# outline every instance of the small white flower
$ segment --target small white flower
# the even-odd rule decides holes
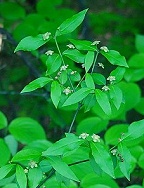
[[[60,71],[65,71],[68,67],[68,65],[63,65],[62,67],[61,65]]]
[[[106,79],[109,80],[111,83],[116,80],[115,76],[110,76]]]
[[[28,168],[24,169],[24,173],[27,174],[28,173],[28,169],[26,169]]]
[[[94,45],[92,46],[97,45],[101,42],[99,41],[95,41],[90,45]]]
[[[117,149],[114,149],[111,151],[112,155],[116,155],[117,153]]]
[[[58,76],[55,76],[55,79],[58,79]]]
[[[103,63],[98,63],[98,66],[104,69],[104,67]]]
[[[49,51],[45,52],[46,56],[47,54],[48,56],[53,54],[55,52],[51,50],[47,50]]]
[[[79,138],[85,139],[90,135],[87,133],[84,133],[80,134]]]
[[[78,71],[73,71],[69,74],[73,75]]]
[[[34,168],[38,167],[37,163],[35,161],[31,161],[29,164],[30,168]]]
[[[65,46],[69,47],[67,48],[73,49],[76,47],[72,44],[69,44]]]
[[[93,142],[100,142],[100,137],[101,136],[94,134],[91,136],[93,140]]]
[[[61,72],[60,70],[57,74],[59,77],[61,73]]]
[[[81,67],[84,68],[85,68],[85,64],[82,64]]]
[[[103,91],[107,91],[111,89],[107,86],[103,86],[102,89]]]
[[[43,34],[43,40],[45,40],[49,39],[49,38],[51,34],[50,32],[45,32],[47,33]]]
[[[106,46],[103,46],[99,48],[105,52],[109,52],[108,48]]]
[[[66,96],[67,95],[73,92],[72,91],[69,86],[68,88],[67,86],[67,88],[63,90],[63,94],[64,92]]]

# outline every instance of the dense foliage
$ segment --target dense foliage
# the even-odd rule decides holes
[[[1,94],[8,95],[7,99],[1,95],[0,101],[3,111],[0,112],[0,128],[1,132],[0,145],[0,186],[4,188],[27,188],[52,187],[56,188],[63,187],[80,187],[84,188],[105,187],[135,187],[135,188],[144,186],[144,121],[143,117],[144,113],[144,102],[142,86],[144,75],[144,36],[139,34],[140,29],[133,29],[131,34],[136,34],[135,37],[131,35],[131,39],[135,40],[135,47],[131,48],[130,44],[123,48],[128,50],[124,54],[129,57],[128,62],[122,54],[120,42],[117,48],[113,40],[118,40],[101,27],[109,26],[110,21],[121,23],[123,19],[110,13],[102,13],[95,14],[92,10],[85,9],[78,13],[71,9],[62,7],[70,5],[67,1],[57,0],[50,2],[42,0],[35,3],[35,8],[31,10],[29,5],[25,1],[11,2],[7,1],[0,4],[0,9],[3,20],[3,25],[5,29],[1,29],[2,36],[6,38],[14,46],[10,50],[9,45],[4,47],[9,49],[6,58],[3,54],[2,62],[9,61],[17,61],[15,66],[10,65],[11,67],[6,70],[7,66],[5,63],[1,65],[1,71],[8,74],[1,76]],[[99,38],[93,39],[87,35],[90,26],[95,34],[99,33]],[[112,26],[114,30],[125,30],[125,26],[118,28],[118,23],[116,27]],[[115,50],[110,50],[111,47],[116,47],[121,53]],[[20,66],[20,61],[24,62],[26,66]],[[120,7],[125,4],[118,2]],[[12,49],[16,55],[10,53]],[[89,18],[90,25],[89,27],[87,22]],[[136,48],[137,52],[133,54],[132,53]],[[29,78],[28,67],[31,73]],[[85,17],[88,11],[89,17]],[[101,38],[109,39],[109,42],[105,40]],[[15,92],[16,89],[22,92]],[[131,5],[136,5],[132,1]],[[108,43],[110,47],[105,47]],[[14,8],[18,11],[13,12]],[[11,106],[7,107],[8,102]],[[9,74],[9,80],[6,78]],[[17,40],[19,42],[16,47]],[[7,112],[10,109],[11,113]],[[8,33],[11,32],[12,36]]]

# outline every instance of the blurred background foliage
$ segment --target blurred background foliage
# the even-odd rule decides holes
[[[18,42],[23,38],[30,35],[34,36],[40,33],[50,32],[54,33],[57,27],[67,18],[79,11],[88,7],[89,11],[87,16],[81,27],[70,35],[64,37],[60,37],[59,42],[62,50],[69,42],[66,38],[74,38],[87,39],[92,41],[96,40],[100,40],[102,45],[106,45],[109,49],[113,49],[118,51],[125,56],[130,68],[126,71],[123,82],[118,83],[125,95],[125,105],[121,106],[120,110],[113,109],[113,113],[110,118],[102,111],[98,105],[94,106],[92,110],[86,113],[82,110],[80,111],[76,121],[76,132],[80,133],[88,130],[87,125],[91,125],[91,129],[104,136],[107,143],[113,145],[115,140],[111,140],[111,136],[116,137],[115,132],[127,130],[127,124],[142,119],[144,114],[144,37],[143,39],[144,31],[143,22],[144,12],[144,1],[138,0],[72,0],[38,0],[0,0],[0,106],[1,110],[7,117],[9,122],[18,117],[30,117],[38,121],[44,127],[48,139],[52,141],[58,140],[67,130],[73,116],[73,107],[66,110],[56,110],[48,97],[49,93],[45,90],[39,90],[35,92],[27,94],[19,94],[24,87],[28,83],[43,74],[46,69],[44,52],[48,50],[57,50],[53,41],[38,50],[31,53],[21,52],[14,54],[14,50]],[[142,181],[141,177],[144,172],[144,167],[142,162],[140,162],[136,169],[135,174],[139,173],[139,176],[135,176],[134,181],[138,183]],[[104,75],[108,75],[114,67],[106,63],[104,59],[99,59],[99,61],[105,64]],[[133,144],[140,156],[144,143],[144,138],[143,141],[138,141],[139,145]],[[70,62],[68,62],[75,70],[80,68]],[[1,131],[0,136],[4,138],[5,132]],[[136,156],[136,153],[132,147],[132,151]],[[85,181],[92,181],[85,178]],[[97,72],[102,72],[98,68]],[[140,167],[143,171],[138,171]]]

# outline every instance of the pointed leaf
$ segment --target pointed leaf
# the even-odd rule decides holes
[[[34,80],[24,87],[24,89],[20,92],[22,93],[26,92],[30,92],[36,90],[36,89],[44,87],[45,85],[52,81],[52,79],[50,78],[45,77],[41,77],[39,78]]]
[[[47,69],[46,74],[49,75],[50,75],[57,71],[60,67],[62,63],[62,62],[61,58],[59,54],[54,54],[49,56],[48,57],[46,63]]]
[[[53,81],[51,85],[51,98],[53,103],[56,108],[57,108],[58,104],[60,100],[61,94],[61,88],[60,84],[56,81]]]
[[[69,179],[79,182],[78,178],[76,176],[67,164],[65,162],[64,163],[60,157],[55,156],[51,157],[53,156],[49,157],[48,158],[48,159],[51,164],[56,171],[63,176]]]
[[[139,120],[141,121],[134,122],[131,124],[130,125],[128,128],[128,132],[124,134],[123,139],[124,142],[127,143],[133,141],[133,140],[138,138],[142,136],[144,136],[144,120]]]
[[[107,58],[107,59],[111,64],[121,66],[128,67],[127,62],[126,64],[126,60],[124,56],[121,56],[119,52],[113,50],[109,50],[109,52],[107,52],[101,51],[101,54]]]
[[[2,166],[0,169],[0,180],[1,180],[7,176],[10,171],[14,169],[15,165],[13,164],[7,164],[9,165]]]
[[[20,188],[27,188],[27,178],[23,168],[19,165],[17,165],[16,168],[16,177],[19,187]]]
[[[74,31],[82,22],[84,19],[85,15],[88,10],[89,9],[86,9],[74,15],[70,18],[69,18],[62,23],[58,28],[56,32],[56,36],[58,36],[70,33]]]
[[[87,73],[85,77],[86,86],[89,88],[94,89],[95,89],[95,85],[92,77],[91,74]]]
[[[111,98],[113,103],[117,109],[119,109],[123,101],[123,95],[121,89],[115,85],[111,85],[113,86],[110,86],[110,92],[109,90],[110,98]]]
[[[87,55],[86,53],[85,62],[85,69],[87,73],[93,64],[94,60],[94,52],[90,51],[88,51]]]
[[[89,94],[84,100],[83,102],[85,110],[84,112],[88,112],[94,105],[95,107],[96,101],[95,94]]]
[[[37,49],[46,43],[50,40],[50,38],[46,40],[43,39],[43,36],[44,35],[40,34],[36,36],[29,36],[22,39],[17,46],[14,52],[16,52],[20,50],[27,51],[33,51]]]
[[[92,42],[85,40],[78,40],[70,39],[70,42],[79,50],[95,51],[97,50],[96,47],[91,45],[92,43]]]
[[[67,134],[66,138],[64,138],[58,141],[51,146],[45,151],[41,154],[44,156],[49,156],[62,155],[67,152],[70,151],[71,151],[79,147],[82,143],[80,139],[76,136],[73,134]]]
[[[127,68],[122,67],[118,67],[110,73],[110,76],[115,76],[116,80],[115,79],[114,83],[118,83],[119,82],[123,79],[126,69]]]
[[[80,89],[69,96],[69,98],[64,102],[63,106],[67,106],[70,105],[75,104],[83,100],[92,90],[93,89],[86,88],[82,88]]]
[[[63,55],[67,57],[77,63],[84,63],[85,55],[81,53],[76,49],[67,49],[69,50],[65,50],[63,53]]]
[[[102,74],[98,73],[93,73],[92,76],[95,84],[100,85],[106,85],[106,80],[104,76]]]
[[[120,143],[118,147],[118,151],[120,156],[119,166],[121,171],[128,180],[130,180],[130,173],[131,165],[132,157],[128,148],[124,145],[123,145]]]
[[[101,169],[112,177],[115,178],[114,171],[114,169],[112,159],[109,153],[103,145],[99,143],[95,143],[91,142],[90,144],[92,152],[92,154],[96,162],[100,167]]]
[[[43,174],[40,168],[38,166],[37,168],[29,169],[28,178],[28,184],[30,188],[36,188],[39,184],[43,177]]]
[[[102,91],[98,89],[97,88],[95,92],[96,98],[96,99],[98,103],[102,109],[107,115],[111,115],[111,108],[107,94]]]

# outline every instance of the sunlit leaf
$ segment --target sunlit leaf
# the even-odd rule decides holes
[[[88,72],[92,65],[93,65],[94,59],[94,52],[90,51],[88,51],[88,53],[86,55],[85,60],[85,64],[84,64],[86,72]]]
[[[16,168],[16,177],[18,184],[20,188],[27,188],[27,178],[23,168],[19,165],[17,165]]]
[[[79,50],[95,51],[96,51],[96,47],[91,45],[92,43],[92,42],[85,40],[78,40],[70,39],[70,42]]]
[[[53,81],[51,85],[51,97],[52,101],[56,108],[57,108],[58,104],[60,100],[61,92],[61,88],[60,84],[56,81]]]

